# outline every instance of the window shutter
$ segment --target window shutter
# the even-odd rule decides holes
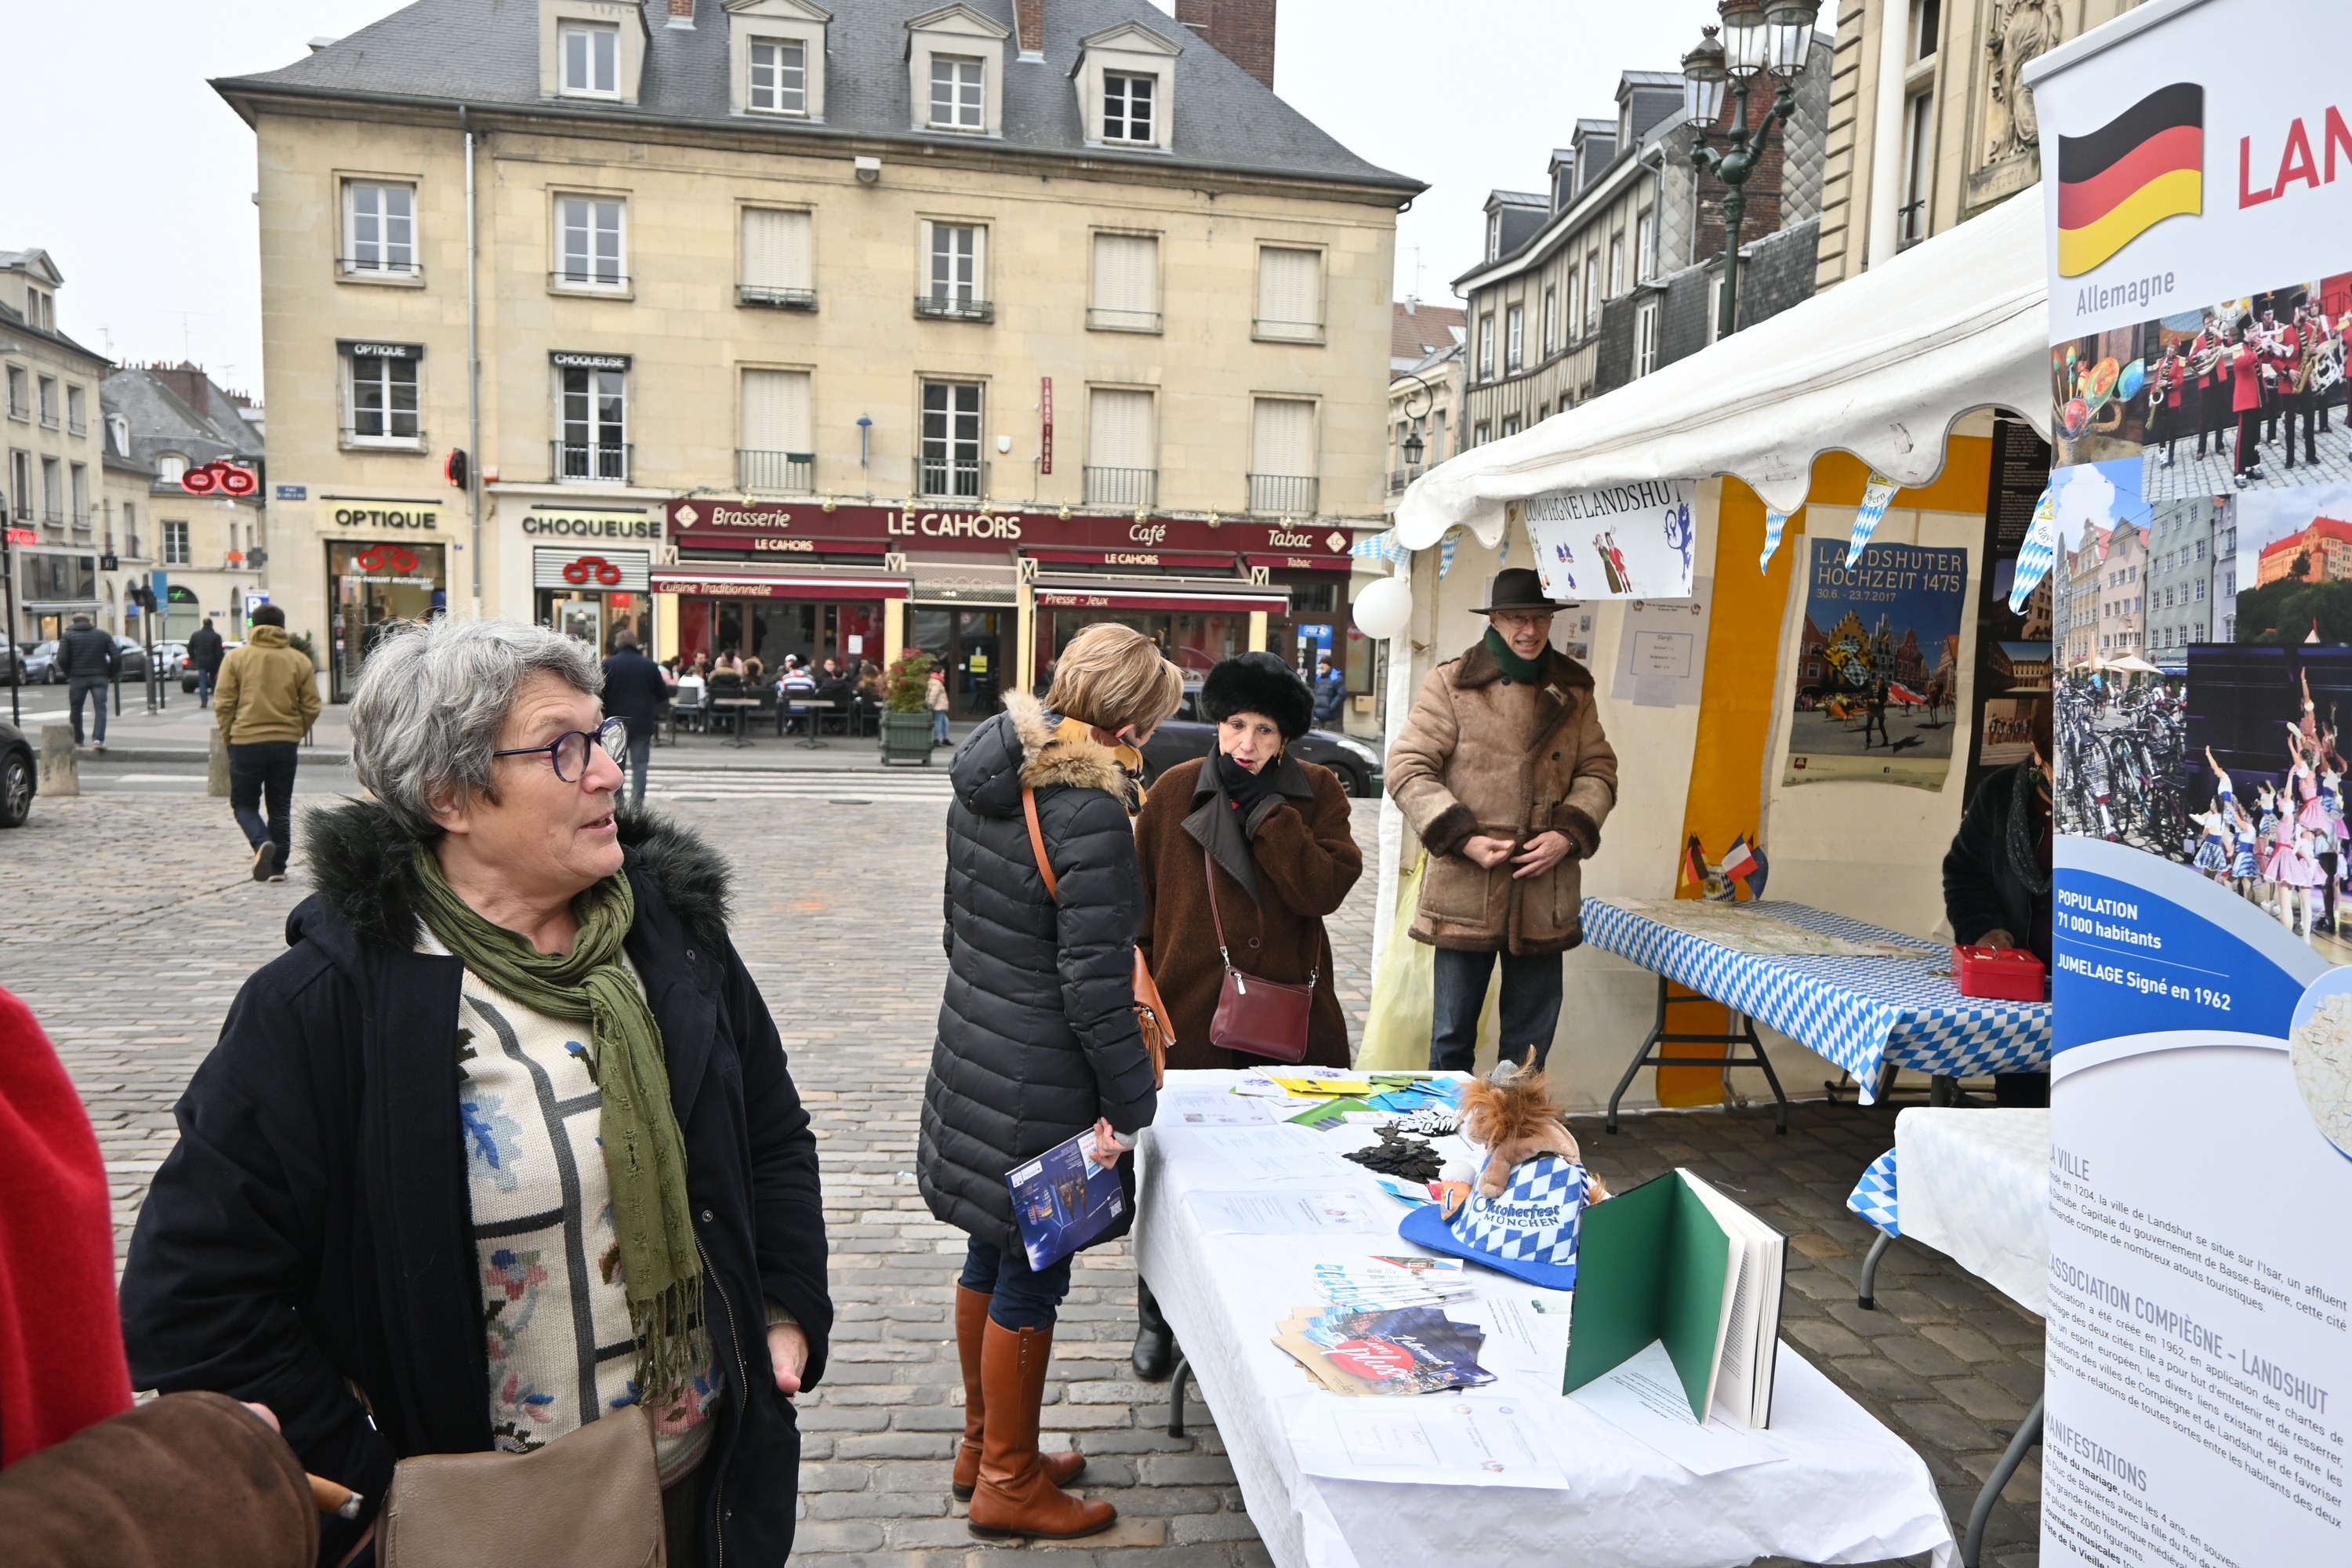
[[[1252,472],[1268,475],[1311,477],[1315,472],[1313,444],[1313,404],[1303,400],[1260,398],[1255,404],[1255,458]]]
[[[1155,467],[1152,434],[1152,395],[1145,391],[1099,388],[1091,391],[1088,439],[1088,463],[1095,468],[1146,469]]]
[[[1285,325],[1303,329],[1320,325],[1320,252],[1309,250],[1267,247],[1261,251],[1259,319],[1279,330]]]
[[[1095,308],[1098,310],[1150,314],[1156,311],[1157,239],[1150,237],[1102,234],[1095,237],[1094,272]]]
[[[808,213],[753,208],[744,210],[743,284],[759,287],[804,289],[813,288],[811,216]]]
[[[743,372],[743,447],[755,451],[809,452],[813,449],[810,416],[810,375],[804,372],[751,370]]]

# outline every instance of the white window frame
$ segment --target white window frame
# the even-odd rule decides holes
[[[11,419],[29,423],[32,417],[29,374],[25,367],[12,364],[5,367],[5,374],[7,415]]]
[[[565,464],[558,462],[558,482],[584,483],[627,483],[629,475],[629,425],[631,416],[628,370],[556,365],[554,380],[557,438],[563,449],[581,448],[583,473],[562,473]],[[607,418],[611,399],[618,400],[618,420]],[[618,453],[616,460],[607,464],[600,455],[609,452]]]
[[[1929,205],[1933,169],[1935,95],[1932,87],[1910,97],[1904,106],[1905,132],[1903,202],[1897,212],[1899,246],[1908,247],[1928,237]]]
[[[1160,248],[1159,236],[1113,231],[1096,231],[1091,237],[1088,324],[1090,330],[1156,333],[1161,331],[1159,267]],[[1115,247],[1150,247],[1150,258],[1139,301],[1114,302],[1105,294],[1106,258]]]
[[[958,317],[985,317],[990,299],[987,291],[988,224],[973,221],[934,219],[923,222],[921,297],[929,304],[930,314]]]
[[[740,210],[739,301],[800,309],[814,309],[816,301],[814,285],[814,215],[810,210],[748,205]],[[770,220],[780,220],[780,230],[788,231],[796,225],[803,230],[795,241],[788,232],[779,232],[776,242],[787,250],[775,277],[755,277],[753,227]],[[795,243],[799,248],[797,257],[788,254]]]
[[[931,53],[926,125],[929,129],[979,133],[986,129],[986,62],[983,57],[940,51]]]
[[[353,178],[343,181],[343,242],[340,260],[341,271],[347,277],[415,279],[420,273],[416,191],[414,182]],[[372,241],[362,239],[362,223],[373,223],[376,236]],[[394,212],[395,195],[405,200],[405,213]],[[363,253],[365,246],[373,246],[374,256]]]
[[[1540,354],[1543,359],[1549,359],[1558,345],[1557,332],[1558,321],[1556,285],[1547,284],[1542,295]]]
[[[1656,368],[1659,347],[1661,302],[1654,298],[1643,301],[1636,307],[1633,323],[1633,355],[1632,376],[1636,379],[1644,376]]]
[[[621,97],[621,41],[618,25],[564,18],[556,24],[560,95],[616,100]]]
[[[69,434],[79,435],[86,433],[88,427],[87,399],[85,388],[77,384],[68,384],[66,406],[67,426]]]
[[[1609,248],[1609,280],[1608,298],[1614,299],[1623,295],[1626,286],[1624,272],[1625,258],[1624,234],[1621,231],[1611,237]]]
[[[1259,246],[1252,335],[1259,340],[1319,345],[1327,340],[1325,320],[1328,310],[1327,256],[1316,247],[1270,242]],[[1269,315],[1267,291],[1270,258],[1277,255],[1307,258],[1306,266],[1311,269],[1313,300],[1305,308],[1305,318]]]
[[[1654,207],[1642,209],[1637,215],[1635,226],[1635,279],[1637,283],[1647,282],[1655,277],[1657,265],[1657,212]]]
[[[54,429],[61,426],[61,413],[58,394],[59,383],[57,377],[50,376],[37,377],[37,392],[38,422],[42,426]]]
[[[344,354],[345,442],[348,446],[420,450],[424,438],[418,359],[348,353]],[[404,390],[408,407],[399,407]]]
[[[69,521],[75,529],[87,530],[90,525],[89,479],[89,466],[79,461],[68,464],[68,513]]]
[[[1516,373],[1522,369],[1524,362],[1525,316],[1523,304],[1514,303],[1506,308],[1505,363],[1507,372]]]
[[[1100,128],[1101,139],[1107,143],[1127,145],[1157,145],[1159,80],[1157,74],[1127,70],[1106,70],[1103,77],[1102,107]]]
[[[987,398],[985,384],[974,381],[925,379],[919,385],[918,438],[918,489],[922,495],[962,499],[982,497],[987,490],[985,447]],[[945,477],[944,486],[929,486],[921,482],[923,471],[935,471]],[[968,464],[972,486],[969,492],[958,484],[958,475]]]
[[[1587,253],[1584,261],[1584,330],[1589,333],[1598,329],[1601,304],[1599,269],[1599,253],[1597,248]]]
[[[803,38],[761,36],[751,37],[747,51],[746,110],[752,113],[805,118],[809,113],[808,42]]]
[[[1492,310],[1481,313],[1477,330],[1477,367],[1479,378],[1483,381],[1494,379],[1495,374],[1496,325]]]
[[[622,196],[587,193],[559,193],[554,201],[555,264],[551,276],[555,288],[568,291],[625,293],[632,288],[628,269],[628,202]],[[612,237],[609,277],[605,266],[604,237],[609,232]],[[574,266],[573,235],[582,238],[578,268]],[[610,209],[613,223],[605,225],[606,209]]]
[[[160,545],[162,552],[161,563],[167,566],[187,566],[192,564],[192,544],[189,521],[182,520],[165,520],[160,524],[161,533]]]

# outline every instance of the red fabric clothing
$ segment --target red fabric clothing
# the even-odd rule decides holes
[[[9,1152],[0,1162],[0,1468],[13,1464],[130,1406],[132,1398],[117,1302],[108,1182],[97,1140],[73,1085],[33,1013],[16,995],[0,989],[0,1149]]]
[[[2238,413],[2259,411],[2263,402],[2263,390],[2260,371],[2260,353],[2242,342],[2224,352],[2220,369],[2231,381],[2232,410]]]

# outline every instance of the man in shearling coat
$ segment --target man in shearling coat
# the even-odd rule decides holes
[[[1562,1004],[1562,952],[1580,942],[1580,862],[1594,853],[1617,792],[1617,760],[1598,719],[1591,675],[1549,642],[1554,609],[1534,570],[1507,569],[1497,574],[1484,614],[1490,626],[1481,643],[1430,672],[1387,759],[1387,787],[1429,854],[1411,936],[1436,947],[1431,1068],[1468,1069],[1473,1066],[1478,1021],[1497,953],[1501,954],[1500,1047],[1504,1058],[1544,1064]]]

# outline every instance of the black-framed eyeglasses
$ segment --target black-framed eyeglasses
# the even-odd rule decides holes
[[[493,752],[493,758],[546,753],[560,781],[569,783],[580,780],[590,762],[592,748],[599,748],[616,763],[625,761],[627,743],[627,721],[614,716],[603,721],[593,731],[567,731],[544,746]]]

